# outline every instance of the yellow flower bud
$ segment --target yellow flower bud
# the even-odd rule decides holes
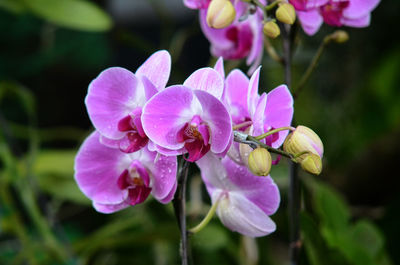
[[[305,170],[305,171],[315,175],[319,175],[321,173],[322,169],[322,162],[320,156],[315,154],[309,154],[302,160],[301,165],[302,169]]]
[[[346,31],[342,30],[336,30],[331,36],[332,40],[333,40],[337,43],[343,43],[348,41],[349,37],[348,33]]]
[[[259,176],[266,176],[270,173],[272,159],[270,153],[264,148],[258,147],[251,152],[248,159],[248,167],[253,174]]]
[[[283,147],[284,151],[294,155],[304,152],[309,152],[318,155],[319,157],[323,157],[323,143],[319,137],[314,131],[307,127],[303,126],[298,126],[295,131],[289,134],[284,143]],[[301,163],[309,153],[308,154],[304,154],[296,158],[296,161]]]
[[[295,22],[296,18],[296,14],[293,5],[292,5],[288,3],[284,3],[278,7],[275,14],[277,19],[283,23],[289,24],[291,25]]]
[[[229,0],[212,0],[210,3],[207,11],[207,15],[206,20],[209,27],[217,29],[221,29],[226,27],[230,25],[234,20],[236,16],[236,12],[232,4]]]
[[[278,26],[275,22],[271,21],[264,23],[263,31],[265,35],[271,38],[275,38],[279,36],[280,34],[280,30]]]

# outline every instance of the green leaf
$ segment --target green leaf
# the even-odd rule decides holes
[[[301,227],[302,235],[304,242],[304,246],[310,265],[318,265],[325,264],[323,265],[336,264],[340,264],[344,265],[348,263],[346,263],[343,256],[333,250],[329,249],[323,238],[321,237],[321,233],[317,224],[309,215],[302,211],[301,216]]]
[[[26,5],[30,8],[33,13],[57,25],[73,29],[88,31],[106,31],[110,29],[112,25],[112,21],[108,14],[91,2],[83,0],[24,0]]]
[[[384,240],[383,236],[377,227],[370,222],[365,220],[361,220],[356,223],[352,228],[352,232],[351,234],[355,241],[357,241],[359,245],[363,247],[371,256],[375,258],[383,249],[384,244]]]
[[[349,210],[343,198],[337,192],[325,185],[320,183],[316,185],[315,196],[314,203],[315,201],[316,211],[320,218],[323,224],[335,231],[341,231],[346,230],[349,222],[350,215]]]
[[[74,179],[74,159],[76,154],[76,150],[60,151],[48,151],[50,150],[39,153],[35,164],[34,171],[39,187],[44,191],[59,199],[66,200],[85,205],[90,204],[90,200],[85,197],[78,187]]]

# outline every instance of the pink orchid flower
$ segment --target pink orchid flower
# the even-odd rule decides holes
[[[293,99],[291,94],[286,85],[281,85],[267,93],[258,94],[260,69],[259,67],[253,74],[250,80],[242,71],[235,69],[228,74],[225,81],[225,85],[223,97],[223,101],[229,112],[232,118],[233,126],[248,122],[248,125],[240,128],[239,130],[246,131],[253,135],[259,135],[277,128],[290,126],[293,115]],[[288,131],[280,131],[260,141],[275,148],[280,147],[288,134]],[[238,144],[234,143],[227,154],[238,163],[242,163],[240,157]],[[214,68],[223,77],[225,76],[222,57],[217,62]]]
[[[325,1],[321,0],[320,1],[300,0],[289,0],[295,6],[297,15],[304,30],[308,35],[313,35],[318,31],[323,22],[324,22],[331,26],[342,27],[340,26],[359,27],[367,27],[370,23],[371,11],[379,4],[380,0],[329,0]]]
[[[194,9],[200,9],[207,8],[211,0],[184,0],[184,4],[189,8]]]
[[[89,116],[95,128],[101,135],[101,139],[102,143],[110,147],[117,148],[124,152],[128,153],[137,151],[147,145],[148,139],[143,130],[141,120],[142,107],[151,97],[159,91],[164,89],[168,81],[171,67],[171,59],[169,53],[163,50],[155,53],[148,58],[146,62],[139,67],[135,74],[123,68],[117,67],[109,68],[105,70],[95,79],[90,83],[87,95],[85,101]]]
[[[195,72],[181,85],[171,86],[160,92],[149,100],[143,108],[142,119],[143,128],[149,139],[159,146],[158,151],[167,155],[176,155],[188,153],[187,161],[193,162],[199,159],[209,151],[218,154],[226,152],[232,140],[232,127],[231,118],[223,103],[218,99],[222,96],[223,90],[223,80],[217,72],[210,68],[204,68]]]
[[[258,237],[267,235],[275,231],[276,226],[269,216],[275,213],[279,206],[280,200],[280,194],[277,186],[269,176],[265,177],[254,176],[246,167],[238,165],[227,157],[221,160],[212,154],[208,154],[195,163],[201,168],[201,176],[206,185],[207,190],[210,195],[213,204],[218,203],[216,212],[222,223],[227,227],[232,230],[251,237]]]
[[[100,134],[94,131],[85,141],[82,145],[76,157],[75,164],[75,178],[78,185],[81,190],[87,197],[93,201],[93,205],[96,210],[103,213],[110,213],[141,203],[148,197],[150,193],[159,201],[163,203],[167,203],[171,201],[174,195],[176,188],[176,184],[177,158],[160,155],[145,148],[133,153],[124,153],[117,149],[108,147],[100,143]]]
[[[246,12],[248,11],[249,5],[241,1],[233,0],[233,4],[236,11],[236,17],[233,23],[228,27],[221,29],[214,29],[209,27],[206,22],[207,8],[200,8],[200,24],[203,32],[211,44],[211,54],[216,57],[222,56],[225,59],[241,59],[247,57],[246,61],[247,65],[251,65],[249,72],[252,73],[261,62],[263,50],[263,31],[262,33],[263,21],[262,12],[258,10],[256,13],[247,15]],[[186,1],[187,6],[189,2],[196,2],[200,7],[199,1]],[[241,18],[247,16],[247,18],[241,20]]]

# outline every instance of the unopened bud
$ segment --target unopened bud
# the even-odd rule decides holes
[[[267,36],[271,38],[275,38],[279,36],[280,34],[280,30],[278,26],[275,22],[271,21],[265,23],[263,29],[263,33]]]
[[[229,0],[212,0],[210,3],[207,11],[207,15],[206,20],[209,27],[217,29],[221,29],[226,27],[230,25],[234,20],[236,16],[236,12],[232,4]]]
[[[323,143],[319,137],[314,131],[307,127],[303,126],[298,126],[295,131],[289,134],[284,143],[283,147],[284,151],[285,151],[293,155],[299,154],[303,152],[307,152],[315,154],[322,158],[323,154]],[[301,163],[305,157],[310,154],[304,154],[296,158],[296,161]]]
[[[266,176],[269,174],[271,167],[272,159],[270,153],[264,148],[258,147],[251,152],[248,159],[248,167],[253,174],[259,176]]]
[[[301,165],[302,169],[305,170],[305,171],[315,175],[319,175],[321,173],[322,169],[322,162],[320,156],[315,154],[309,154],[302,160]]]
[[[296,14],[293,5],[292,5],[288,3],[284,3],[278,7],[275,14],[277,19],[283,23],[289,24],[291,25],[295,22],[296,18]]]
[[[336,42],[337,43],[343,43],[348,41],[349,37],[348,33],[346,31],[342,30],[336,30],[331,36],[332,40]]]

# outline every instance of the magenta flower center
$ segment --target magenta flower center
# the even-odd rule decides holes
[[[206,154],[210,149],[210,143],[209,145],[210,136],[209,129],[206,123],[203,122],[200,117],[196,115],[192,119],[190,123],[186,123],[183,127],[178,133],[177,138],[178,142],[185,142],[184,148],[188,151],[189,156],[186,159],[187,161],[194,162],[196,161]]]
[[[253,34],[249,25],[240,25],[238,26],[231,26],[226,32],[226,38],[232,41],[234,45],[234,47],[230,52],[226,54],[226,58],[229,59],[240,59],[246,56],[247,56],[250,51],[252,46]]]
[[[125,169],[119,177],[117,182],[118,186],[121,190],[128,190],[128,195],[127,202],[131,205],[135,205],[143,202],[149,195],[152,189],[149,185],[150,185],[150,177],[146,169],[138,160],[134,160],[131,164],[128,169]]]
[[[120,147],[121,151],[128,153],[134,152],[139,150],[145,146],[148,142],[148,138],[144,132],[141,122],[142,108],[138,107],[129,115],[120,120],[118,124],[118,130],[122,132],[126,132],[125,136],[120,143]]]
[[[332,2],[328,4],[323,6],[320,8],[321,12],[322,15],[325,22],[326,23],[332,26],[342,26],[341,18],[342,18],[343,9],[347,8],[349,4],[349,1],[343,1],[341,2]]]

